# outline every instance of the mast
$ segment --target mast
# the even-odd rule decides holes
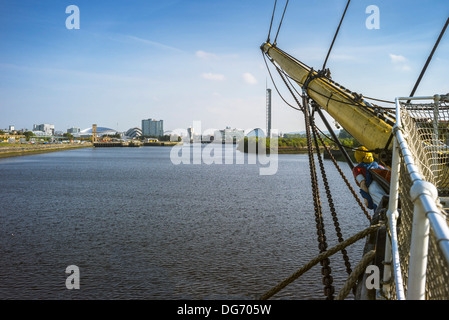
[[[267,42],[261,46],[262,52],[267,55],[276,66],[281,69],[302,88],[306,90],[308,96],[313,100],[333,118],[358,141],[370,150],[383,149],[387,147],[391,149],[389,141],[392,131],[392,127],[394,123],[394,119],[388,118],[379,114],[371,104],[364,100],[362,96],[348,90],[340,86],[321,73],[320,74],[298,60],[289,55],[274,45]]]

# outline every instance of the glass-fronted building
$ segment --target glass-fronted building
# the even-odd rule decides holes
[[[142,135],[145,136],[152,136],[159,137],[164,135],[163,126],[163,120],[157,120],[153,119],[149,118],[151,119],[146,119],[142,120]]]

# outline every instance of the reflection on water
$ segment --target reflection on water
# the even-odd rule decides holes
[[[309,178],[307,155],[279,155],[277,174],[262,177],[256,164],[173,164],[170,160],[170,149],[159,147],[137,148],[117,148],[83,149],[0,160],[0,299],[255,299],[319,254]],[[325,161],[343,234],[346,239],[369,224],[329,161]],[[272,299],[324,299],[320,267],[316,266]],[[346,276],[342,255],[338,254],[330,260],[336,289],[341,288]],[[80,290],[67,290],[65,284],[68,275],[64,271],[69,264],[80,267]],[[338,243],[327,206],[323,203],[329,247]],[[363,243],[358,243],[347,249],[353,266],[360,260]],[[341,162],[342,168],[351,179],[351,171]]]

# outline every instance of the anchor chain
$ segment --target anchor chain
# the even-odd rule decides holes
[[[338,164],[336,160],[330,151],[328,146],[324,144],[324,142],[319,134],[318,137],[321,143],[324,147],[327,153],[334,164],[334,165],[344,181],[353,196],[367,218],[371,223],[372,218],[361,201],[357,195],[357,194],[347,179],[345,175]]]
[[[309,104],[306,92],[303,93],[303,110],[304,114],[308,149],[310,175],[311,179],[315,213],[315,217],[318,239],[320,253],[327,251],[327,244],[324,226],[318,183],[314,158],[312,141],[311,136],[311,126],[309,112],[308,108]],[[329,301],[334,299],[335,287],[332,285],[334,279],[331,275],[330,259],[325,257],[320,263],[322,267],[321,272],[323,276],[324,293]]]
[[[344,242],[344,241],[334,204],[327,177],[324,166],[322,158],[320,152],[318,152],[317,156],[325,189],[327,198],[335,229],[337,234],[338,242]],[[341,254],[342,252],[344,263],[349,276],[352,272],[351,265],[346,249],[342,249]],[[311,123],[314,141],[316,149],[319,150],[319,146],[317,136],[318,136],[313,116],[311,119]],[[355,286],[353,289],[355,295]]]

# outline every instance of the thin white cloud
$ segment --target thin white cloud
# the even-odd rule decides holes
[[[407,63],[408,59],[401,55],[389,54],[391,61],[395,66],[395,69],[402,71],[407,71],[411,70],[411,68]]]
[[[109,81],[136,82],[147,82],[152,80],[146,77],[132,76],[128,76],[123,74],[115,73],[100,73],[91,71],[68,69],[61,68],[41,67],[28,66],[22,65],[6,64],[0,63],[0,70],[4,68],[21,72],[25,72],[29,74],[38,74],[41,76],[49,75],[54,76],[59,76],[64,77],[68,79],[83,79]]]
[[[157,42],[141,38],[134,36],[128,35],[127,38],[141,43],[155,47],[172,51],[181,52],[183,52],[183,50],[170,46]]]
[[[257,79],[250,73],[244,73],[242,76],[244,80],[247,84],[252,84],[250,85],[257,84]]]
[[[201,76],[205,79],[209,80],[220,81],[225,80],[225,76],[223,74],[207,73],[203,73]]]
[[[201,50],[197,50],[199,51],[196,51],[195,56],[201,59],[207,60],[214,59],[218,59],[218,57],[217,55],[213,53],[207,52]]]
[[[403,56],[401,55],[389,54],[390,58],[393,64],[394,63],[403,63],[407,61],[407,59]]]

